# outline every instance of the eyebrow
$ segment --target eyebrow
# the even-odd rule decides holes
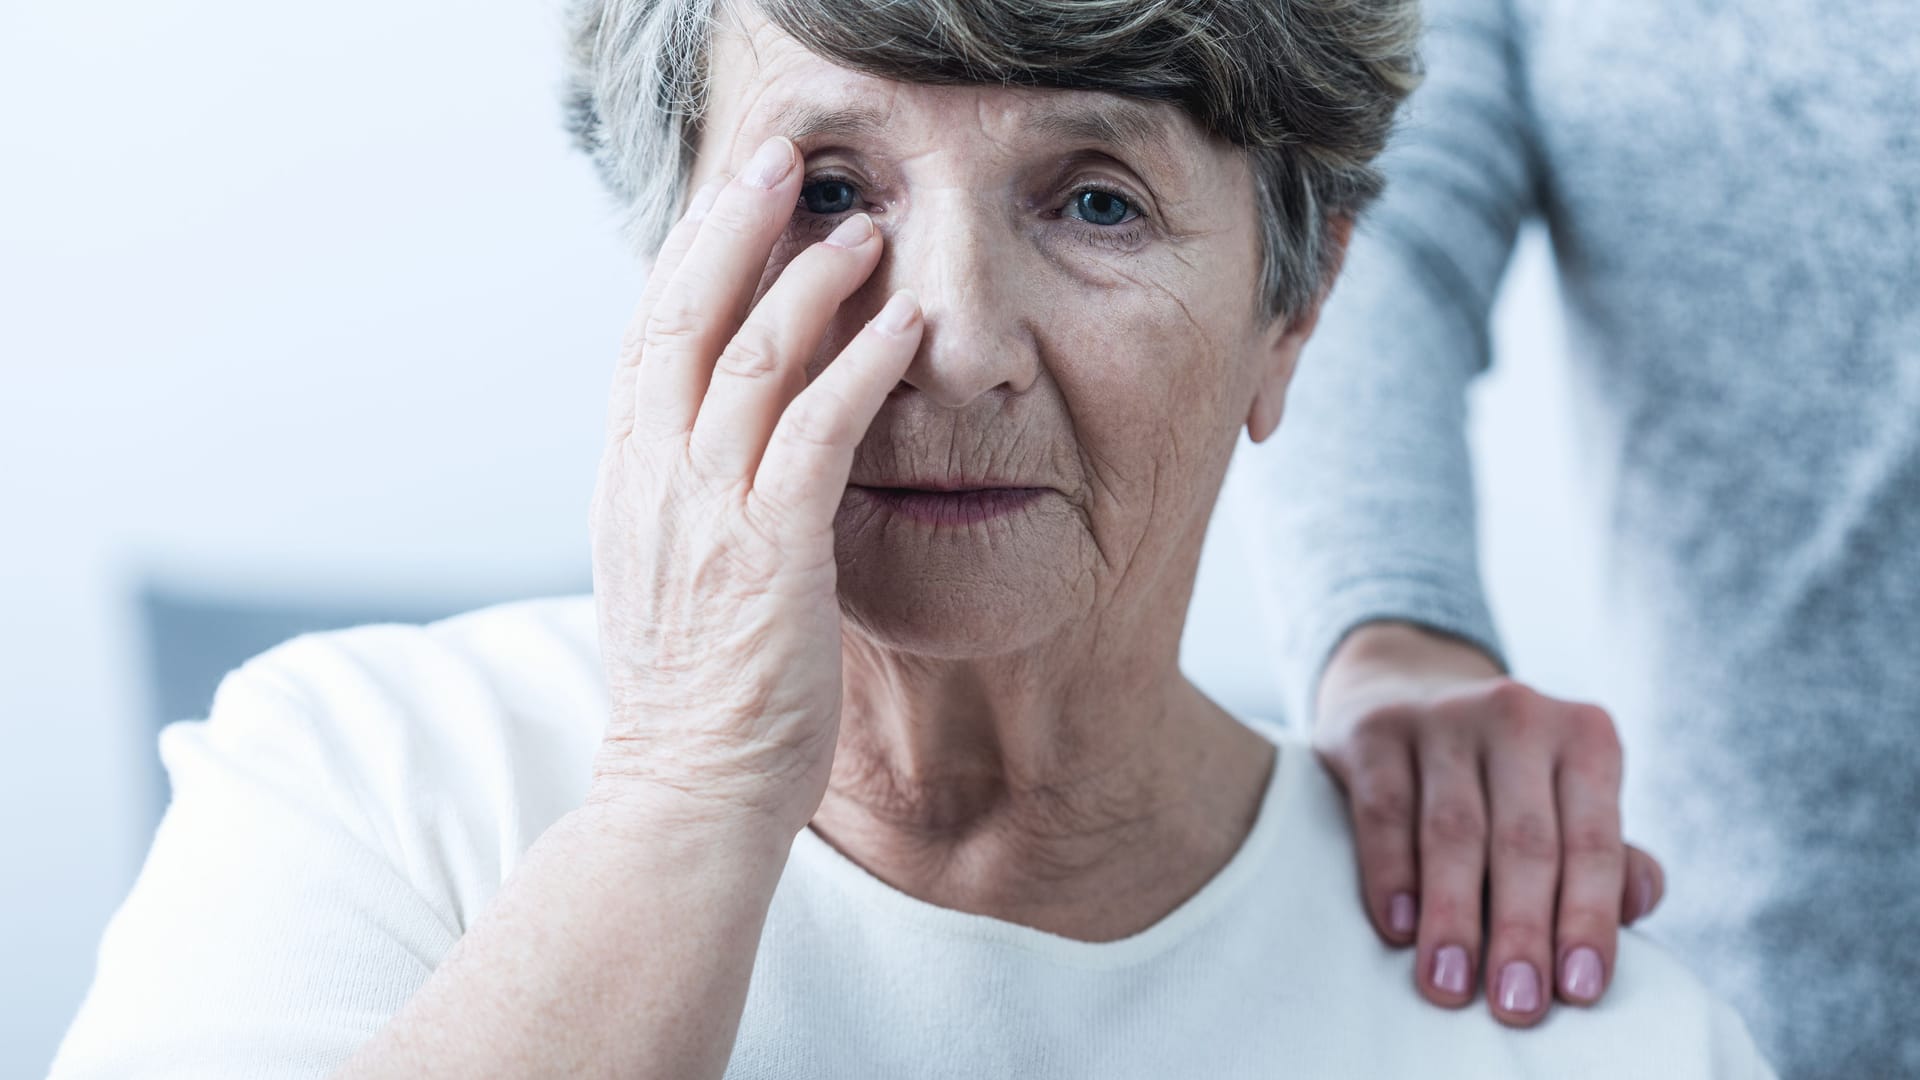
[[[1035,132],[1054,141],[1102,143],[1129,149],[1166,149],[1169,139],[1164,119],[1148,108],[1125,102],[1096,104],[1079,103],[1044,109],[1030,123]],[[770,116],[770,128],[798,142],[822,136],[841,137],[875,134],[886,126],[885,114],[864,106],[824,107],[813,103],[790,101],[776,108]]]
[[[1047,111],[1037,118],[1034,126],[1044,135],[1065,142],[1095,142],[1130,148],[1165,147],[1168,141],[1166,125],[1158,115],[1146,108],[1129,103],[1114,103],[1100,106],[1072,106]]]
[[[827,108],[805,102],[787,102],[772,112],[769,123],[771,129],[797,142],[820,136],[849,136],[875,133],[884,127],[884,117],[877,111],[864,107]]]

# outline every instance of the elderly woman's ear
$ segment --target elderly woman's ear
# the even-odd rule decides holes
[[[1303,310],[1275,319],[1263,348],[1262,367],[1247,421],[1249,436],[1256,443],[1265,440],[1276,430],[1283,414],[1285,397],[1301,351],[1316,327],[1324,303],[1342,268],[1353,228],[1354,218],[1343,214],[1330,221],[1327,235],[1328,251],[1327,268],[1321,288],[1310,305]]]

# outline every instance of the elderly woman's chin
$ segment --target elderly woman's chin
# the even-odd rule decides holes
[[[1003,493],[933,494],[855,488],[844,499],[835,523],[839,603],[853,630],[882,647],[936,658],[959,659],[1007,654],[1044,640],[1091,608],[1098,555],[1082,516],[1062,494],[1047,488]]]

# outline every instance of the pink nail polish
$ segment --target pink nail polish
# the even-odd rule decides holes
[[[1391,933],[1398,936],[1407,936],[1414,933],[1417,925],[1417,910],[1414,898],[1410,893],[1402,892],[1393,895],[1390,899],[1388,913],[1388,927]]]
[[[1537,1010],[1540,1004],[1540,988],[1538,974],[1530,964],[1516,961],[1506,965],[1499,978],[1498,997],[1501,1009],[1509,1013],[1529,1014]]]
[[[1563,962],[1561,980],[1565,993],[1571,998],[1585,1002],[1596,1000],[1601,992],[1602,966],[1596,950],[1583,946],[1570,951]]]
[[[1455,945],[1441,948],[1435,954],[1432,982],[1436,988],[1447,994],[1465,994],[1468,989],[1468,955],[1463,947]]]

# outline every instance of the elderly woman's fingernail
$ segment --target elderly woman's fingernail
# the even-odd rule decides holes
[[[1584,1002],[1590,1002],[1597,999],[1601,991],[1602,967],[1597,951],[1589,947],[1582,946],[1569,951],[1563,963],[1561,979],[1563,989],[1568,997]]]
[[[698,221],[710,210],[725,185],[725,176],[712,179],[697,190],[690,201],[686,215],[689,220]]]
[[[1410,893],[1403,892],[1395,894],[1390,900],[1388,912],[1388,926],[1391,933],[1398,936],[1410,935],[1415,931],[1417,920],[1417,911],[1414,898]]]
[[[917,298],[910,290],[900,290],[894,294],[872,322],[879,331],[891,334],[900,334],[911,326],[917,313]]]
[[[1467,992],[1469,983],[1468,956],[1463,946],[1448,946],[1439,949],[1435,955],[1432,982],[1437,989],[1447,994],[1462,994]]]
[[[761,145],[741,174],[741,179],[748,185],[763,189],[770,188],[786,177],[793,167],[795,154],[791,143],[783,137],[775,136]]]
[[[1538,1009],[1540,1004],[1539,976],[1531,964],[1516,961],[1506,965],[1500,976],[1498,991],[1499,1005],[1504,1012],[1528,1015]]]
[[[867,240],[873,233],[872,221],[869,215],[860,212],[840,223],[826,238],[825,243],[842,248],[854,248]]]

